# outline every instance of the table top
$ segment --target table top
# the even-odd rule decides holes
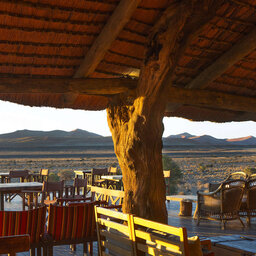
[[[104,175],[100,177],[103,179],[110,180],[117,181],[123,180],[122,179],[122,175]]]
[[[181,201],[186,200],[190,201],[197,202],[197,195],[169,195],[171,196],[166,196],[166,200],[175,201]]]
[[[43,183],[37,182],[25,182],[19,183],[21,182],[16,183],[17,182],[13,183],[5,183],[1,184],[0,182],[0,192],[17,191],[19,191],[29,189],[41,189],[43,185]]]
[[[79,175],[79,174],[82,175],[85,173],[91,173],[92,172],[91,168],[90,170],[88,169],[86,170],[74,170],[75,173]]]
[[[9,172],[0,172],[0,176],[9,176]],[[37,173],[29,172],[29,175],[36,176],[40,175],[40,174],[38,171]],[[23,171],[22,169],[21,171]]]
[[[256,252],[256,237],[252,237],[240,235],[231,235],[229,236],[223,236],[209,237],[206,239],[210,239],[212,244],[212,245],[225,248],[234,251],[241,253],[246,253],[250,255],[254,255]]]

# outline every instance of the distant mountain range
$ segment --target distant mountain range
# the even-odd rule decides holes
[[[49,131],[48,132],[42,131],[19,130],[15,132],[4,134],[0,134],[0,146],[1,150],[8,149],[13,149],[31,148],[29,149],[52,148],[60,149],[69,148],[83,148],[83,147],[99,149],[100,148],[113,148],[112,138],[110,136],[106,137],[80,129],[68,132],[59,130]],[[209,135],[195,136],[188,133],[182,133],[177,135],[173,135],[163,138],[164,147],[175,146],[223,146],[231,146],[235,145],[240,146],[256,146],[256,137],[251,136],[233,139],[217,139]]]
[[[182,134],[175,135],[171,135],[165,138],[163,138],[164,145],[168,146],[173,145],[182,145],[186,146],[193,145],[193,146],[200,145],[214,145],[219,146],[217,145],[229,146],[236,145],[247,146],[251,146],[255,145],[256,147],[256,138],[252,136],[242,137],[243,138],[225,139],[218,139],[214,137],[207,135],[198,136],[192,135],[188,133],[180,133]]]

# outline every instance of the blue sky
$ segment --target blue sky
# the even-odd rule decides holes
[[[0,134],[7,133],[23,129],[48,131],[57,129],[62,130],[69,131],[77,129],[81,129],[96,133],[105,136],[111,136],[107,123],[106,111],[89,111],[65,109],[59,109],[44,107],[41,108],[37,107],[30,107],[7,102],[0,101],[0,118],[1,122],[0,129]],[[242,137],[252,135],[256,137],[256,122],[236,122],[219,124],[210,122],[192,122],[188,120],[180,118],[164,118],[165,131],[164,132],[164,137],[185,132],[188,132],[194,135],[202,135],[206,134],[211,135],[217,138],[231,138]]]

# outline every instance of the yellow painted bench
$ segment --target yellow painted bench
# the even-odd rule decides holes
[[[212,252],[203,254],[200,241],[198,237],[188,238],[186,228],[182,227],[175,227],[137,217],[130,214],[126,214],[107,209],[100,207],[95,207],[95,214],[97,230],[99,253],[100,256],[106,255],[117,256],[115,255],[132,256],[140,255],[141,252],[147,253],[147,255],[161,255],[165,256],[170,255],[198,256],[209,255],[214,255]],[[210,241],[203,241],[209,251],[211,246]]]

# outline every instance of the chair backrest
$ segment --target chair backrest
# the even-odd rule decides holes
[[[112,175],[117,173],[117,167],[109,167],[108,172],[108,174]]]
[[[99,176],[103,175],[107,175],[108,173],[108,168],[93,168],[92,170],[92,174],[95,175],[101,175]]]
[[[40,172],[40,180],[41,182],[46,181],[48,181],[49,171],[49,169],[41,169]]]
[[[87,191],[87,178],[84,179],[76,178],[74,180],[74,187],[76,191],[73,191],[78,195],[84,195],[82,196],[86,197]]]
[[[225,213],[235,213],[239,211],[241,203],[245,188],[245,182],[246,181],[237,179],[238,180],[232,180],[222,183],[220,192],[221,194],[221,202],[222,212]]]
[[[49,236],[50,234],[54,241],[69,240],[82,240],[88,238],[96,238],[96,228],[94,212],[94,206],[98,203],[94,202],[87,203],[71,204],[68,206],[62,206],[50,205],[49,210],[47,232]]]
[[[10,236],[0,237],[0,254],[7,254],[12,256],[17,254],[15,253],[27,251],[30,249],[30,244],[29,235],[19,235],[15,236]]]
[[[102,175],[108,175],[108,168],[93,168],[91,174],[92,180],[91,184],[92,186],[95,185],[95,181],[96,181],[101,178]]]
[[[232,180],[237,180],[235,179],[243,180],[247,180],[248,176],[245,172],[233,172],[235,173],[231,173],[227,178],[225,181]]]
[[[64,181],[62,180],[63,181],[53,182],[45,181],[44,180],[42,189],[43,195],[44,198],[48,197],[54,199],[62,197],[64,192]]]
[[[132,215],[122,213],[99,207],[95,207],[95,213],[99,250],[100,255],[119,255],[140,255],[140,252],[148,253],[145,255],[189,255],[189,249],[186,228],[179,228],[151,221],[141,218],[135,217]]]
[[[256,176],[253,176],[255,177],[251,177],[247,182],[246,187],[247,200],[246,201],[247,205],[247,209],[250,211],[256,211]]]
[[[0,211],[0,237],[5,236],[21,235],[28,234],[30,237],[30,244],[38,244],[40,241],[40,235],[44,234],[45,225],[46,221],[46,207],[42,207],[31,210],[25,211]]]
[[[96,201],[106,201],[108,205],[122,205],[124,197],[124,191],[118,190],[108,189],[94,186],[90,186],[92,198]]]
[[[176,255],[174,254],[183,255],[189,255],[189,247],[187,233],[186,228],[182,227],[175,227],[141,218],[137,217],[133,217],[134,229],[137,251],[145,253],[148,255]]]
[[[170,178],[170,175],[171,171],[169,170],[165,170],[163,171],[164,177],[165,178]]]
[[[23,182],[24,180],[24,179],[28,178],[29,174],[29,170],[11,170],[9,173],[9,177],[12,178],[21,178],[22,180]]]

